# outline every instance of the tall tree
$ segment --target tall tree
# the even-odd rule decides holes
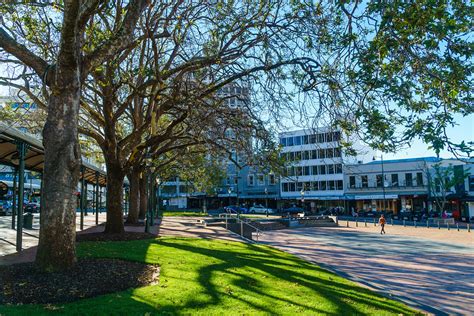
[[[43,132],[43,143],[45,148],[44,181],[42,196],[43,211],[40,220],[40,237],[36,259],[36,263],[45,270],[59,270],[68,268],[75,263],[75,214],[76,200],[73,194],[78,181],[81,158],[78,139],[78,123],[82,84],[91,71],[130,45],[137,20],[148,2],[144,0],[117,1],[112,3],[95,0],[66,0],[59,2],[38,2],[10,1],[1,5],[0,36],[0,54],[2,61],[12,66],[22,68],[20,79],[29,77],[42,86],[43,99],[47,100],[47,117]],[[115,11],[114,31],[100,38],[94,38],[95,19],[105,11]],[[9,71],[10,77],[1,79],[15,85],[18,80],[14,71]],[[29,91],[28,86],[21,86],[25,91]]]

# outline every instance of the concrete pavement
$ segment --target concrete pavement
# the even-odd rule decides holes
[[[452,231],[442,231],[407,227],[397,228],[396,232],[387,226],[388,235],[379,235],[379,227],[339,228],[304,228],[267,232],[259,239],[264,243],[271,245],[319,265],[389,296],[402,300],[415,307],[437,315],[474,315],[474,246],[472,233]]]

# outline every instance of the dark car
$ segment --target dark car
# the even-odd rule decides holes
[[[283,210],[283,213],[288,213],[292,214],[299,213],[304,213],[304,212],[303,208],[294,206],[292,207],[290,207]]]
[[[24,207],[24,212],[31,213],[38,213],[40,210],[40,205],[37,203],[31,202],[33,203],[27,203]]]
[[[230,213],[236,213],[240,214],[242,213],[246,213],[249,211],[246,208],[234,205],[230,205],[230,206],[225,207],[225,210]]]

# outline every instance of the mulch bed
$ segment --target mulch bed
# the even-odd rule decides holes
[[[159,266],[116,259],[94,258],[80,259],[72,269],[65,272],[46,273],[38,271],[33,263],[24,263],[0,267],[0,304],[45,304],[64,303],[105,294],[111,293],[158,283]]]
[[[158,236],[150,233],[140,232],[125,232],[121,234],[108,234],[101,232],[94,233],[76,234],[76,241],[80,242],[85,241],[122,241],[139,240],[155,238]]]

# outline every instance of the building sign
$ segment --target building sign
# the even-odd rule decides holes
[[[386,194],[384,198],[384,195],[377,194],[375,195],[355,195],[354,198],[356,200],[375,200],[379,199],[383,200],[385,197],[386,201],[388,199],[397,199],[398,197],[398,195],[394,194]]]

